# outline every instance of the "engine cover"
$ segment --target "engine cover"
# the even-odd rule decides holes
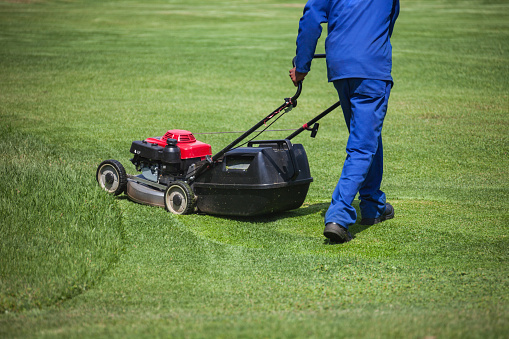
[[[148,138],[141,141],[133,141],[130,152],[142,158],[157,162],[174,163],[178,160],[194,159],[199,160],[203,160],[208,156],[212,156],[211,146],[202,142],[196,140],[191,132],[183,130],[170,130],[162,137]],[[180,151],[179,159],[174,159],[177,152],[170,152],[168,142],[169,138],[174,140],[171,144],[173,148],[176,139],[176,145]]]
[[[161,137],[149,138],[145,139],[146,142],[157,145],[161,147],[166,147],[168,139],[173,139],[177,140],[177,145],[180,149],[181,155],[181,159],[201,158],[199,159],[203,160],[207,156],[212,156],[211,146],[202,142],[196,140],[196,139],[192,133],[186,130],[180,130],[176,129],[174,130],[168,130],[165,135]]]

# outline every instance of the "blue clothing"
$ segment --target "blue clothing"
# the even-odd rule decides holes
[[[347,228],[356,222],[357,214],[352,204],[358,192],[360,197],[360,207],[363,218],[378,218],[385,212],[386,196],[380,189],[383,171],[383,151],[381,134],[383,123],[387,110],[388,102],[392,85],[391,81],[352,78],[333,81],[338,92],[347,127],[350,133],[346,148],[347,155],[339,181],[333,193],[331,204],[325,216],[325,223],[334,222]]]
[[[322,33],[321,23],[328,22],[328,33],[325,43],[325,47],[329,81],[347,78],[361,78],[385,80],[392,80],[391,74],[392,62],[392,47],[390,41],[395,22],[399,13],[399,0],[309,0],[304,8],[304,12],[299,24],[299,31],[297,39],[296,70],[301,73],[309,72],[317,41]]]
[[[383,171],[383,151],[381,134],[393,80],[391,75],[392,63],[392,48],[390,40],[395,22],[399,14],[399,0],[309,0],[306,5],[299,26],[295,64],[296,70],[301,73],[309,72],[317,43],[322,31],[321,23],[328,23],[328,34],[325,42],[325,46],[329,81],[333,82],[338,94],[347,126],[350,133],[346,149],[347,155],[339,181],[333,193],[331,204],[325,216],[325,223],[334,222],[347,228],[356,222],[356,211],[352,204],[355,197],[359,192],[362,218],[379,218],[386,210],[386,196],[380,189]]]

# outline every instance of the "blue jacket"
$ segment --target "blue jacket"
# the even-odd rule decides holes
[[[392,81],[391,73],[392,63],[392,47],[390,41],[394,25],[399,13],[399,0],[309,0],[306,5],[299,26],[295,64],[298,72],[305,73],[309,72],[316,45],[322,31],[321,23],[328,23],[328,33],[325,44],[328,74],[329,81],[347,78],[362,78]]]

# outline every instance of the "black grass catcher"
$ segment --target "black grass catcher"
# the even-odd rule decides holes
[[[285,211],[298,208],[303,204],[312,180],[306,153],[302,144],[292,144],[291,139],[304,131],[311,131],[311,136],[315,137],[319,126],[317,121],[339,106],[339,101],[295,131],[285,139],[275,140],[253,140],[285,113],[296,107],[303,83],[299,83],[295,95],[290,98],[286,98],[284,103],[216,154],[212,155],[211,146],[197,140],[191,132],[177,129],[169,130],[162,136],[133,142],[130,151],[133,155],[131,161],[140,173],[136,175],[127,174],[121,163],[116,160],[106,160],[99,164],[96,174],[96,178],[101,187],[108,192],[115,195],[126,193],[131,200],[139,203],[163,207],[175,214],[187,214],[197,212],[229,216],[255,216]],[[255,132],[259,133],[242,147],[237,146]],[[326,55],[320,54],[314,58],[322,58]],[[262,131],[256,130],[265,125]]]

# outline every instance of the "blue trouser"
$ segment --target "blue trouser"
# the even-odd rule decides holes
[[[386,196],[380,189],[383,171],[383,152],[381,132],[387,109],[389,97],[392,86],[392,81],[351,78],[333,81],[339,96],[347,127],[350,133],[346,148],[347,155],[338,184],[333,192],[331,204],[325,216],[325,223],[334,222],[347,228],[356,222],[357,214],[352,204],[358,192],[360,197],[360,207],[363,218],[379,218],[385,211]]]

